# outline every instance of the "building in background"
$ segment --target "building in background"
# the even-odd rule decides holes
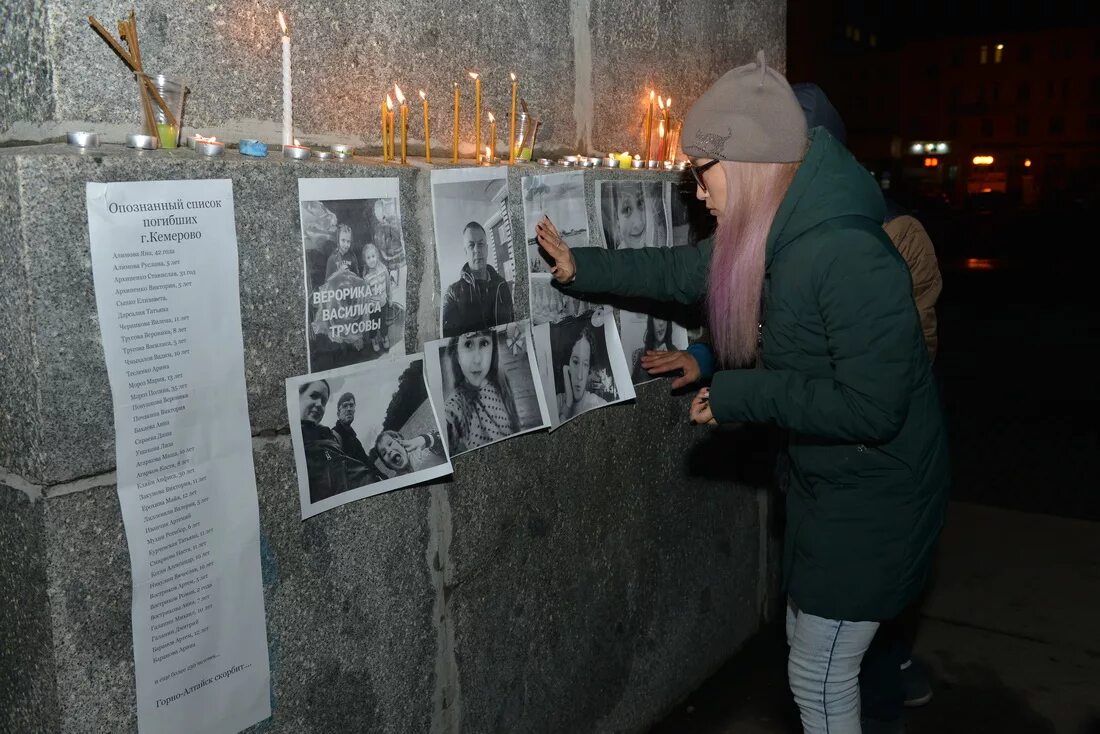
[[[962,10],[945,3],[910,3],[792,0],[788,17],[790,36],[788,73],[792,81],[815,81],[825,90],[846,120],[851,151],[873,171],[885,187],[914,197],[944,196],[957,207],[989,193],[1026,207],[1067,200],[1094,199],[1100,192],[1100,21],[1099,3],[1036,4],[1018,0]]]

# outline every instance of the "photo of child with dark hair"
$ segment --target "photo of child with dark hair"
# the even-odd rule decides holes
[[[442,406],[439,421],[446,426],[446,442],[452,456],[549,425],[549,416],[535,365],[529,325],[524,321],[472,332],[426,344],[427,379],[434,403]]]

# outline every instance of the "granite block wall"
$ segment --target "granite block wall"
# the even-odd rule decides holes
[[[113,145],[82,153],[61,144],[0,149],[0,290],[14,307],[3,311],[0,375],[4,430],[0,435],[0,598],[21,600],[21,615],[0,620],[0,666],[17,685],[0,688],[0,708],[17,729],[41,731],[131,731],[135,723],[128,556],[114,483],[114,440],[108,388],[94,305],[84,195],[85,181],[230,178],[234,185],[246,375],[261,519],[261,546],[274,715],[254,729],[265,732],[641,731],[698,684],[759,627],[773,565],[766,537],[769,505],[757,489],[767,478],[739,481],[713,471],[712,433],[686,424],[687,397],[670,395],[663,381],[640,387],[638,401],[588,414],[555,432],[530,434],[457,458],[452,479],[357,502],[301,522],[281,381],[305,370],[302,269],[296,178],[398,176],[409,265],[409,345],[437,336],[436,274],[427,167],[387,165],[364,157],[348,162],[248,160],[231,151],[222,160],[208,161],[187,150],[139,153]],[[509,171],[512,226],[521,233],[520,177],[546,170],[522,165]],[[677,174],[599,170],[584,172],[590,198],[596,178],[665,178]],[[730,443],[721,460],[730,466],[760,458],[762,452]],[[525,316],[527,297],[521,286],[515,300]],[[517,267],[525,268],[525,250],[517,246]]]
[[[583,152],[635,149],[646,86],[652,83],[674,97],[674,109],[681,109],[725,70],[750,60],[763,47],[776,68],[785,68],[785,2],[776,0],[665,0],[641,5],[625,0],[552,0],[547,2],[503,3],[486,0],[438,0],[434,2],[281,0],[278,4],[230,0],[188,5],[164,0],[69,2],[62,0],[3,0],[5,23],[0,35],[0,66],[9,72],[14,93],[0,100],[0,141],[51,139],[69,130],[93,127],[118,143],[139,124],[136,88],[124,66],[88,26],[86,15],[93,14],[109,28],[132,7],[136,8],[146,69],[184,80],[191,88],[184,126],[233,140],[243,136],[279,140],[281,113],[280,45],[274,11],[283,9],[292,25],[295,127],[302,139],[377,144],[378,106],[386,88],[397,82],[409,94],[422,87],[432,96],[435,145],[449,149],[452,84],[461,84],[463,138],[467,151],[473,151],[473,87],[465,72],[473,69],[483,75],[484,108],[504,118],[510,104],[509,72],[520,75],[522,95],[543,124],[539,136],[544,146]],[[422,142],[419,110],[414,104],[410,136]]]

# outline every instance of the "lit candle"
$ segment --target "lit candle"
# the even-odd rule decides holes
[[[481,87],[479,74],[475,72],[469,72],[470,78],[474,80],[475,86],[475,151],[477,155],[478,162],[481,163],[481,153],[480,148],[482,143],[481,132]]]
[[[460,102],[460,92],[458,83],[454,83],[453,86],[454,99],[453,104],[453,130],[452,153],[452,163],[458,163],[459,157],[459,140],[460,124],[459,120]]]
[[[394,154],[394,131],[393,108],[393,102],[389,93],[386,94],[386,106],[387,110],[386,119],[386,138],[387,152],[385,160],[393,160]]]
[[[675,152],[670,143],[673,142],[672,136],[673,130],[671,116],[672,99],[669,96],[666,100],[664,108],[665,112],[664,123],[666,134],[665,154],[663,158],[670,160],[674,157]]]
[[[489,112],[488,114],[489,126],[489,136],[487,150],[490,151],[489,158],[489,162],[491,163],[495,157],[496,131],[496,122],[493,113]]]
[[[484,153],[482,157],[482,161],[484,165],[492,165],[492,157],[490,149],[487,144],[485,147]]]
[[[201,155],[209,157],[221,157],[224,153],[224,144],[216,140],[216,137],[204,138],[198,135],[194,145],[196,151]]]
[[[615,157],[617,157],[620,169],[629,169],[631,166],[632,156],[627,152],[625,151]]]
[[[641,169],[645,167],[645,162],[641,158],[641,154],[635,154],[630,164],[632,169]]]
[[[512,86],[511,93],[511,110],[509,140],[509,163],[514,165],[516,156],[516,122],[517,110],[518,88],[518,81],[515,74],[511,73]]]
[[[282,142],[284,146],[291,144],[293,138],[291,61],[290,54],[290,38],[284,15],[280,10],[277,14],[277,19],[281,29],[283,101],[283,129]]]
[[[401,164],[407,164],[407,134],[408,122],[407,117],[408,109],[406,99],[399,87],[395,83],[395,92],[398,103],[400,105],[401,125]]]
[[[652,127],[654,112],[655,92],[650,90],[649,95],[649,99],[644,127],[644,159],[649,161],[651,153],[651,145]]]
[[[421,89],[419,92],[423,105],[424,132],[425,144],[425,159],[426,163],[431,163],[431,144],[430,135],[429,112],[429,104],[426,98],[425,92]]]
[[[658,143],[657,160],[665,160],[665,148],[666,138],[665,121],[663,118],[659,120],[658,133],[659,142]]]
[[[306,146],[302,146],[297,139],[292,139],[292,145],[283,145],[283,157],[297,160],[303,160],[309,158],[311,154],[310,148]]]

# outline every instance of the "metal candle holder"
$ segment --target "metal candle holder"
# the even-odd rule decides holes
[[[132,133],[127,136],[127,147],[142,150],[153,150],[159,147],[159,139],[155,136],[136,133]]]
[[[82,131],[67,132],[67,144],[83,148],[92,148],[99,147],[100,142],[98,133]]]
[[[224,143],[217,141],[204,141],[194,141],[193,145],[197,153],[206,157],[221,157],[224,155],[225,147]]]
[[[294,160],[303,160],[308,159],[311,155],[310,147],[297,145],[284,145],[282,149],[283,157]]]

